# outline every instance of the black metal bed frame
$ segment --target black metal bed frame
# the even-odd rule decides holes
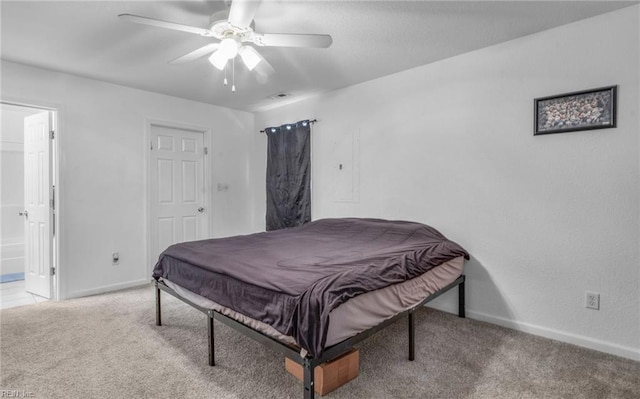
[[[406,315],[408,316],[409,343],[408,347],[409,351],[408,358],[412,362],[415,358],[415,329],[414,312],[420,307],[458,285],[458,317],[465,318],[465,276],[461,275],[453,282],[442,289],[432,294],[416,305],[369,329],[325,349],[320,357],[301,356],[300,350],[297,346],[286,344],[249,327],[233,319],[214,310],[202,307],[180,296],[173,290],[161,281],[153,281],[156,288],[156,325],[161,326],[161,290],[175,297],[207,315],[208,327],[208,340],[209,366],[215,366],[214,335],[214,319],[219,321],[233,328],[247,336],[283,354],[303,367],[303,399],[314,399],[315,394],[314,387],[314,370],[317,365],[334,359],[351,349],[355,345]]]

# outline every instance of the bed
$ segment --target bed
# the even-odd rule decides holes
[[[459,297],[459,316],[464,318],[464,286],[463,263],[469,256],[465,250],[430,226],[413,222],[370,219],[345,218],[318,220],[299,227],[249,235],[182,243],[171,246],[161,254],[153,273],[156,290],[156,324],[161,325],[161,290],[207,314],[209,337],[209,365],[215,365],[213,319],[218,320],[282,353],[303,366],[303,395],[305,399],[314,397],[313,372],[315,366],[338,357],[359,342],[405,315],[409,321],[409,359],[414,360],[414,309],[457,286]]]

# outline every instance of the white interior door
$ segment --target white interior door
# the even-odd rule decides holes
[[[51,206],[52,191],[51,142],[50,136],[51,126],[51,114],[48,110],[24,118],[24,136],[25,194],[25,210],[23,214],[25,218],[25,285],[28,292],[47,298],[51,298],[52,272],[51,274],[53,213]]]
[[[176,128],[151,124],[150,190],[150,250],[151,262],[155,263],[160,253],[173,243],[203,239],[207,237],[208,228],[205,205],[205,197],[206,189],[204,169],[204,133]]]

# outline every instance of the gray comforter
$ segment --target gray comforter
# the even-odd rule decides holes
[[[268,324],[283,334],[293,336],[299,345],[313,356],[320,355],[325,345],[330,311],[350,298],[413,278],[451,259],[462,256],[468,259],[468,254],[462,247],[446,238],[432,227],[413,222],[347,218],[318,220],[299,227],[249,235],[181,243],[171,246],[161,254],[153,272],[153,278],[165,278],[189,290],[245,315]]]

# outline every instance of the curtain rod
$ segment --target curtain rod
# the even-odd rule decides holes
[[[317,119],[312,119],[314,120],[309,120],[309,123],[312,124],[316,123],[317,121]],[[265,130],[260,130],[260,133],[265,133]]]

